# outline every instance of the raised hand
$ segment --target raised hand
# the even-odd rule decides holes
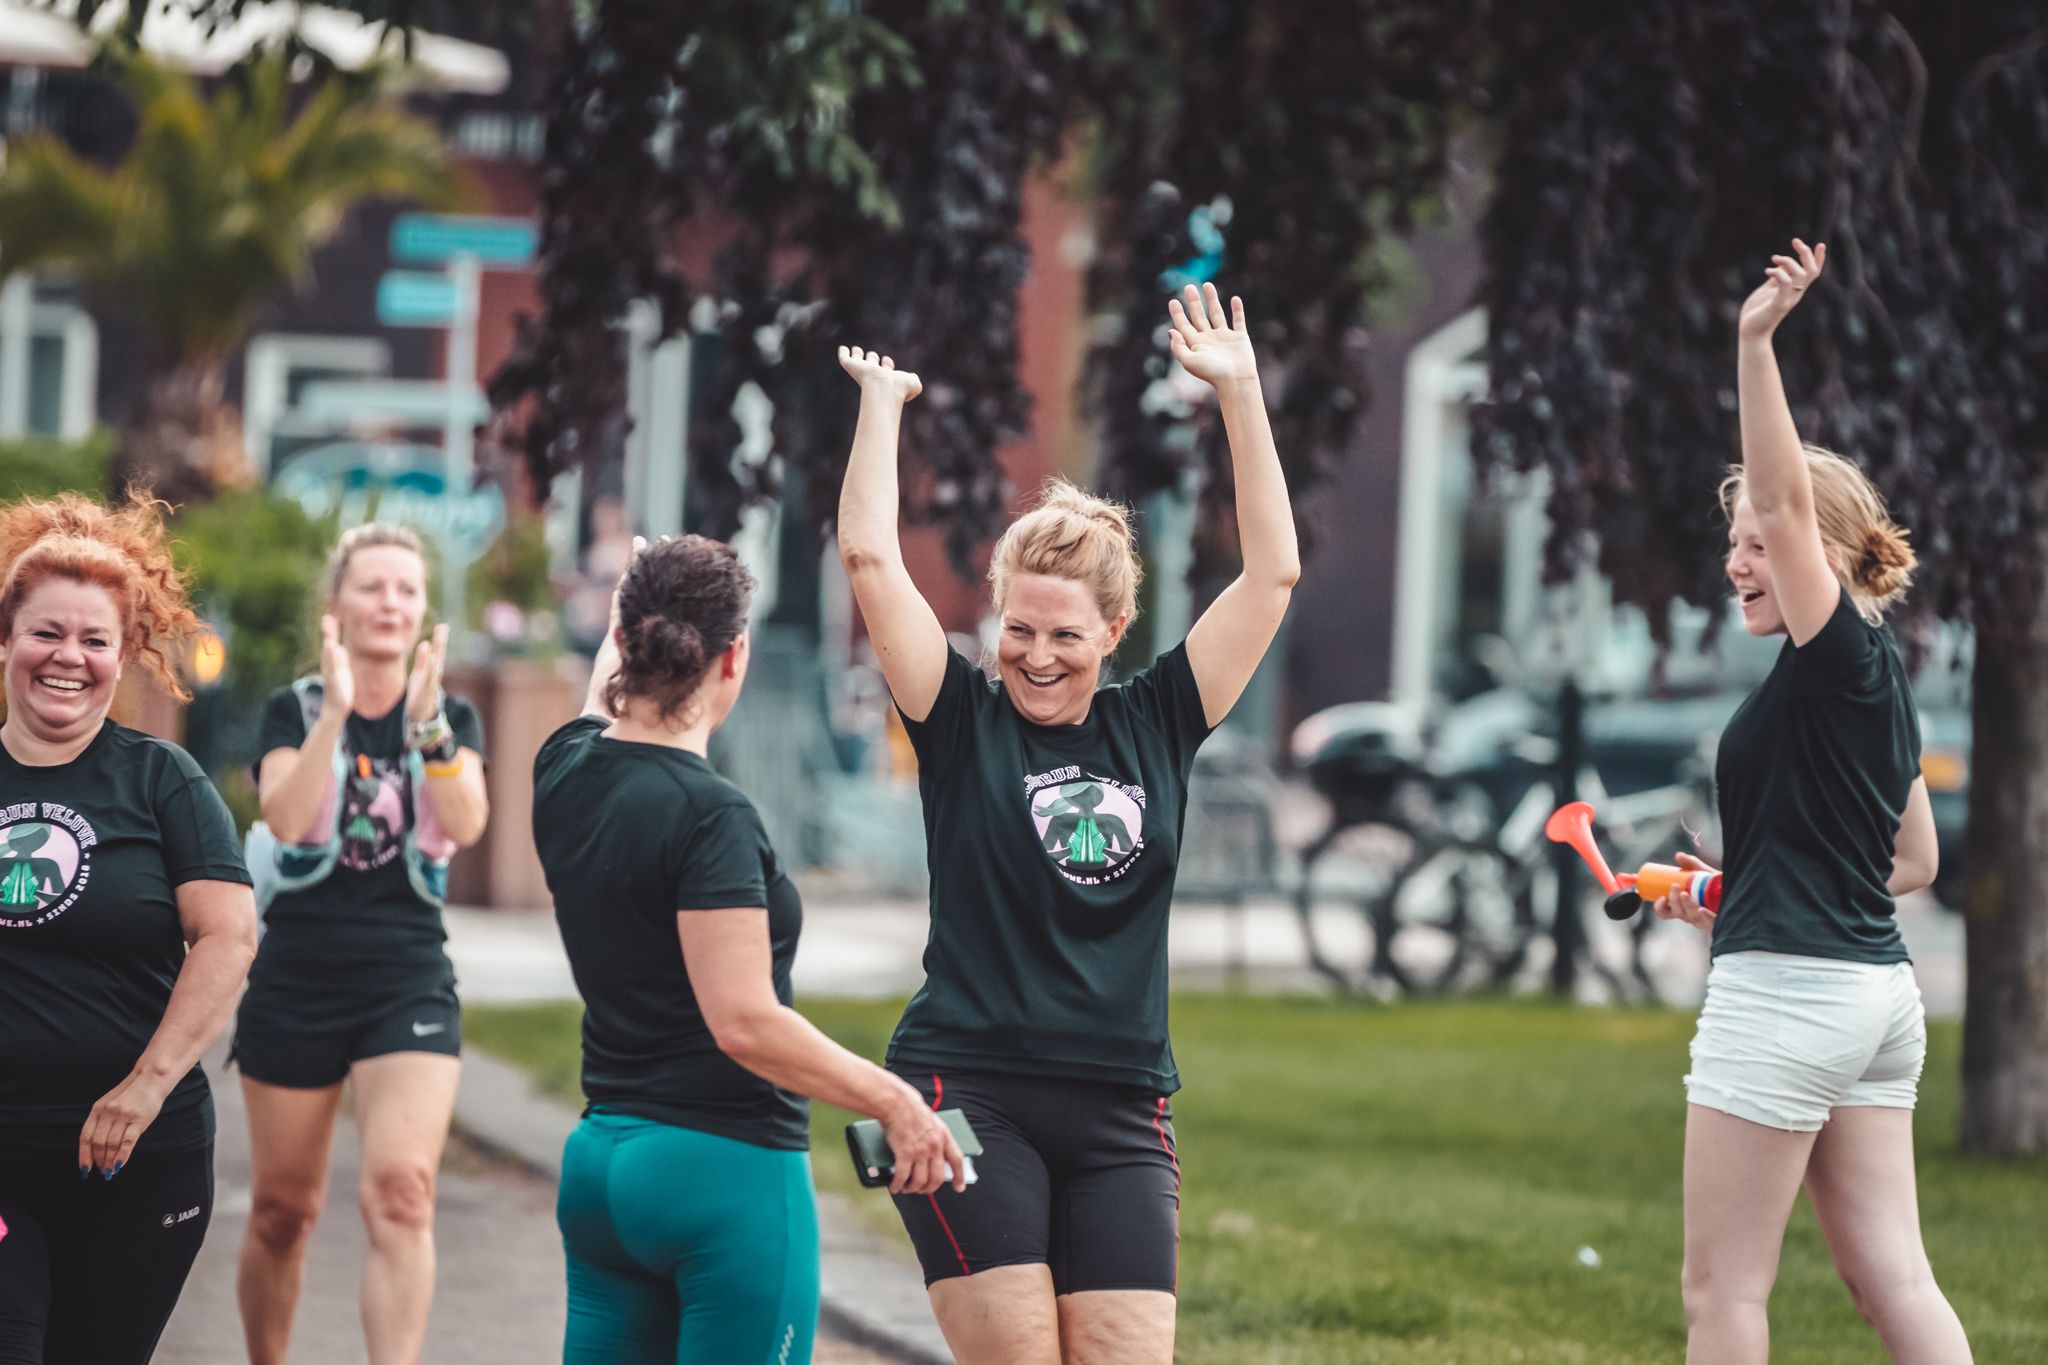
[[[918,396],[923,388],[917,374],[897,370],[892,358],[855,347],[839,346],[838,357],[841,365],[860,385],[864,392],[874,392],[903,403]]]
[[[1188,373],[1219,388],[1228,383],[1257,378],[1257,366],[1246,324],[1241,298],[1233,296],[1228,320],[1214,284],[1204,284],[1199,294],[1193,285],[1185,286],[1185,306],[1180,298],[1171,299],[1168,305],[1172,326],[1168,337],[1174,357]]]
[[[337,617],[330,614],[322,615],[321,673],[323,686],[323,711],[328,707],[336,708],[336,714],[345,716],[353,708],[354,684],[352,668],[347,651],[340,641]]]
[[[407,718],[415,724],[423,724],[433,718],[441,707],[441,683],[450,628],[447,622],[436,626],[430,639],[419,642],[407,686]]]
[[[1810,248],[1796,237],[1792,243],[1796,256],[1774,255],[1765,281],[1751,294],[1742,307],[1738,327],[1739,338],[1744,341],[1766,340],[1802,298],[1808,287],[1821,276],[1826,258],[1826,245],[1822,243]]]

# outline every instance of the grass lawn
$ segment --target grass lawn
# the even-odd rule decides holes
[[[1675,1013],[1561,1009],[1541,1002],[1355,1007],[1305,999],[1183,994],[1174,1001],[1175,1042],[1186,1088],[1173,1099],[1184,1187],[1179,1360],[1200,1365],[1310,1365],[1314,1363],[1671,1362],[1685,1343],[1678,1291],[1684,1071],[1693,1018]],[[1921,1213],[1936,1272],[1970,1332],[1978,1365],[2048,1361],[2048,1161],[1998,1165],[1955,1156],[1959,1030],[1937,1024],[1918,1114]],[[1886,1358],[1837,1280],[1803,1199],[1791,1224],[1771,1313],[1776,1365],[1878,1365]],[[576,1006],[468,1010],[469,1041],[528,1066],[563,1094],[575,1094]],[[809,1000],[803,1011],[845,1045],[879,1059],[900,1004]],[[846,1115],[817,1106],[813,1141],[821,1187],[852,1188],[840,1130]],[[1580,1247],[1598,1252],[1599,1268],[1579,1264]]]

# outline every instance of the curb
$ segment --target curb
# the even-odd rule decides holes
[[[890,1254],[878,1237],[863,1225],[844,1196],[821,1192],[818,1197],[822,1254],[820,1322],[845,1340],[906,1365],[956,1365],[931,1310],[920,1272]],[[525,1072],[489,1054],[465,1048],[454,1121],[478,1145],[552,1183],[560,1182],[562,1145],[580,1121],[577,1110],[535,1093]]]

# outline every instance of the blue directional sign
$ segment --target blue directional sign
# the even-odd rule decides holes
[[[485,268],[523,267],[531,262],[538,246],[538,224],[528,219],[465,215],[444,215],[411,212],[400,214],[393,223],[390,254],[398,260],[424,263],[445,261],[458,254],[470,254]]]
[[[379,280],[377,294],[377,316],[385,326],[447,326],[454,318],[458,301],[455,281],[440,273],[393,270],[385,273]]]

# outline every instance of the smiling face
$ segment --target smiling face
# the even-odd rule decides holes
[[[368,660],[402,659],[419,639],[426,606],[425,566],[420,556],[404,546],[375,545],[356,550],[349,558],[338,595],[327,604],[327,611],[338,619],[341,641],[352,655]]]
[[[1128,618],[1121,616],[1113,623],[1105,621],[1092,593],[1080,582],[1043,575],[1019,574],[1010,581],[1002,608],[997,658],[999,673],[1014,707],[1028,719],[1040,725],[1075,724],[1085,719],[1097,685],[1101,663],[1115,647]]]
[[[1760,522],[1748,499],[1744,497],[1737,501],[1731,521],[1726,569],[1741,609],[1744,628],[1751,636],[1766,637],[1786,632],[1786,622],[1774,591],[1770,564],[1765,554]]]
[[[102,586],[52,576],[26,593],[16,613],[11,636],[0,644],[9,709],[8,725],[20,723],[44,743],[61,744],[96,732],[106,716],[122,673],[123,619],[112,594]]]

